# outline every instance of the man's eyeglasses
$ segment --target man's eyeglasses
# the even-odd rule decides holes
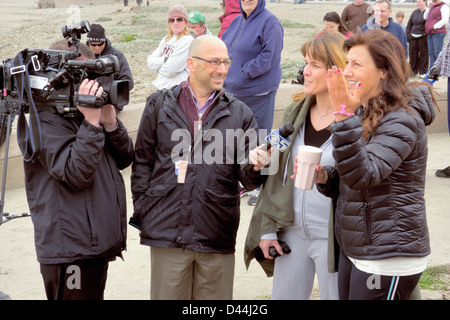
[[[182,22],[186,20],[183,18],[171,18],[167,20],[169,21],[167,22],[171,23],[178,22]]]
[[[227,69],[232,65],[233,61],[228,59],[228,60],[221,61],[219,60],[209,60],[195,56],[191,57],[193,58],[204,61],[210,63],[213,67],[217,68],[223,63],[225,67]]]
[[[103,42],[99,43],[89,43],[90,46],[95,47],[99,47],[104,45],[105,43],[106,42]]]

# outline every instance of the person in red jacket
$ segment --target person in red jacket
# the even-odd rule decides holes
[[[241,13],[239,5],[239,0],[223,0],[221,3],[222,8],[224,12],[224,14],[218,18],[220,20],[221,24],[221,29],[218,35],[218,36],[221,40],[223,34],[236,16],[240,15]]]

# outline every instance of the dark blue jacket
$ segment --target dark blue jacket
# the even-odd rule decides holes
[[[234,62],[230,68],[224,86],[229,91],[239,96],[249,96],[271,92],[278,89],[282,74],[280,65],[283,42],[284,31],[277,17],[265,8],[265,0],[259,0],[256,8],[249,17],[243,11],[240,1],[240,7],[242,14],[234,19],[223,36],[223,40],[227,46],[230,58]]]
[[[389,18],[389,24],[385,27],[380,26],[380,25],[375,22],[375,18],[372,18],[368,24],[364,25],[361,29],[363,32],[369,29],[379,28],[388,32],[392,34],[399,39],[400,43],[402,44],[405,49],[405,54],[407,57],[407,40],[405,32],[400,24],[394,22],[392,18]]]

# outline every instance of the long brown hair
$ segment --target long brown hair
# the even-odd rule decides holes
[[[413,98],[407,89],[407,83],[411,70],[405,56],[405,50],[397,38],[390,33],[379,29],[370,29],[363,33],[359,32],[352,36],[344,42],[344,49],[348,51],[355,46],[366,46],[377,68],[382,69],[386,71],[386,78],[381,80],[381,93],[377,96],[370,99],[365,107],[363,117],[363,138],[366,139],[368,135],[374,133],[382,117],[388,113],[403,107],[411,112],[411,110],[408,104]]]
[[[337,32],[328,32],[321,36],[313,39],[303,44],[301,48],[301,52],[304,57],[308,55],[312,58],[316,59],[324,63],[327,69],[329,69],[333,66],[343,69],[345,68],[345,53],[343,49],[344,40],[346,39],[341,33]],[[293,101],[298,101],[305,96],[303,92],[298,93],[294,93],[292,97]]]

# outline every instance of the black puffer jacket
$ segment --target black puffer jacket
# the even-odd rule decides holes
[[[339,190],[336,208],[335,221],[336,237],[344,253],[351,257],[363,259],[379,259],[400,256],[427,256],[430,252],[429,237],[426,218],[424,192],[428,148],[425,126],[431,123],[436,115],[428,88],[424,86],[414,88],[415,99],[409,104],[414,110],[412,114],[403,109],[389,113],[382,118],[373,136],[365,142],[362,138],[361,119],[358,115],[332,125],[334,151],[333,155],[336,161],[336,168],[326,167],[330,179],[326,186],[319,185],[322,192],[331,196],[334,190]]]
[[[195,141],[189,136],[189,123],[178,102],[178,98],[182,84],[172,88],[173,94],[167,94],[160,110],[157,123],[154,111],[155,102],[161,91],[150,96],[143,113],[135,147],[135,156],[132,168],[131,184],[135,211],[134,218],[141,222],[141,243],[145,245],[168,248],[181,247],[198,252],[221,253],[233,253],[235,249],[235,242],[240,216],[240,198],[238,188],[238,180],[248,189],[253,189],[262,183],[261,176],[253,171],[245,172],[233,159],[235,155],[244,150],[248,151],[249,143],[240,146],[224,134],[242,130],[257,129],[257,124],[250,109],[231,94],[225,91],[220,94],[207,116],[202,127],[203,137],[199,136]],[[187,171],[185,184],[177,183],[174,160],[181,150],[191,150],[191,158]],[[208,164],[203,155],[211,155],[214,148],[214,163]],[[182,137],[183,131],[188,135]]]

